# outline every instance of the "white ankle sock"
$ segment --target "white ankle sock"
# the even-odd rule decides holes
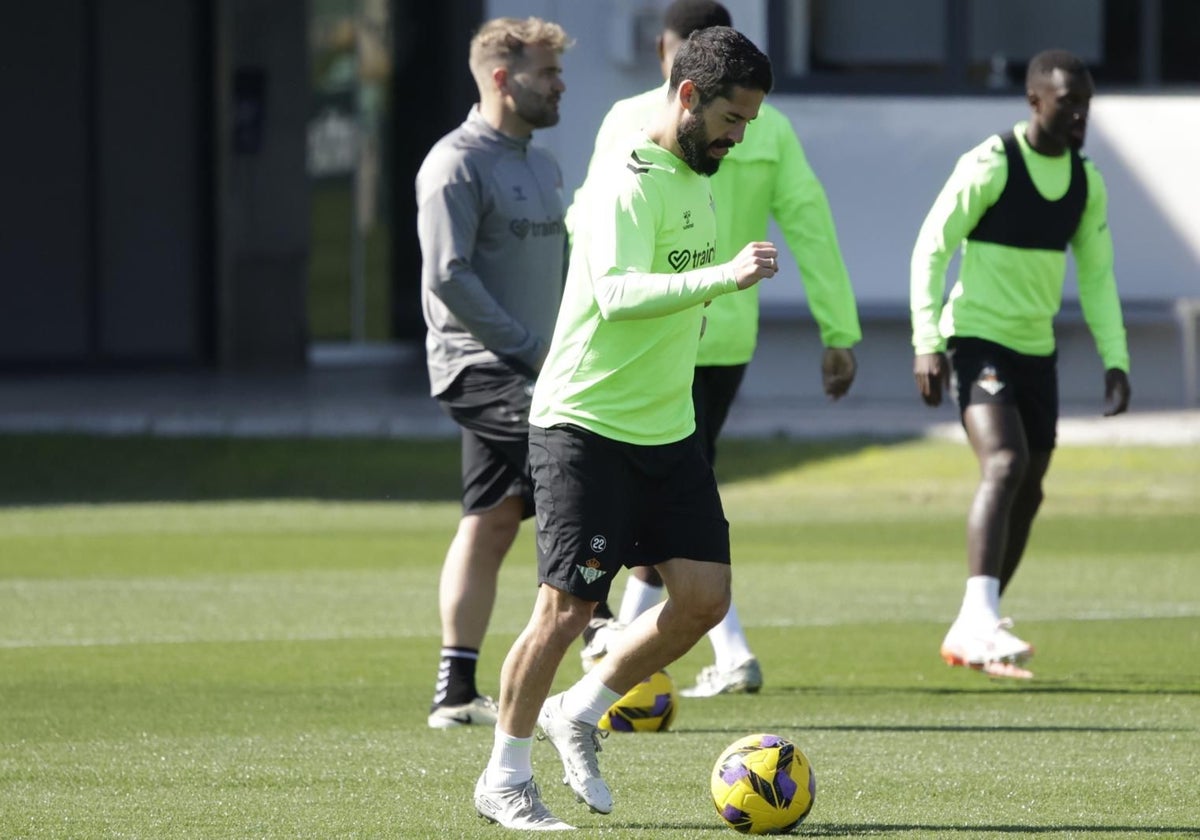
[[[735,606],[731,603],[730,607],[724,619],[707,634],[713,647],[716,667],[720,671],[728,671],[742,664],[753,657],[739,619]]]
[[[617,618],[620,623],[628,625],[639,615],[659,602],[662,596],[663,587],[650,585],[631,574],[627,577],[623,595]]]
[[[571,718],[595,726],[603,715],[622,695],[606,687],[593,673],[589,672],[563,694],[562,707],[565,714]]]
[[[520,738],[508,735],[497,726],[494,731],[494,744],[485,775],[485,784],[491,788],[511,787],[524,783],[533,777],[531,758],[532,737]]]
[[[980,575],[968,577],[959,616],[957,620],[975,626],[985,625],[992,626],[999,622],[999,578]]]

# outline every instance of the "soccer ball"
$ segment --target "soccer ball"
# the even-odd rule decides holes
[[[678,707],[678,694],[673,680],[665,670],[660,670],[633,687],[606,711],[598,725],[600,729],[616,732],[658,732],[668,730],[674,718]]]
[[[711,779],[711,791],[716,810],[725,823],[739,832],[750,834],[781,834],[793,831],[808,815],[815,801],[816,781],[812,767],[804,753],[790,741],[772,734],[755,734],[738,740],[725,749],[715,763]]]

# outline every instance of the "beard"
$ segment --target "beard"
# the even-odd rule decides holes
[[[549,96],[542,95],[524,87],[520,87],[514,94],[514,109],[517,116],[535,128],[544,128],[554,126],[559,122],[560,116],[557,105],[557,100]]]
[[[677,130],[676,140],[683,154],[683,161],[697,173],[704,176],[711,176],[718,171],[721,160],[707,153],[712,144],[705,131],[704,121],[700,118],[703,109],[698,109],[689,115]]]

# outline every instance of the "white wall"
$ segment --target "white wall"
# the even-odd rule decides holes
[[[863,306],[895,313],[899,320],[870,327],[860,353],[864,389],[888,394],[901,379],[907,396],[909,353],[903,316],[908,304],[908,264],[916,231],[958,157],[990,134],[1006,130],[1029,113],[1023,98],[816,96],[774,94],[769,100],[791,118],[812,163],[827,189],[857,297]],[[1200,92],[1184,95],[1113,95],[1101,89],[1094,101],[1086,151],[1103,173],[1108,187],[1118,283],[1125,301],[1200,298],[1200,154]],[[636,44],[637,19],[658,21],[667,0],[490,0],[489,15],[540,16],[561,22],[578,43],[564,58],[566,92],[559,126],[538,133],[536,140],[554,150],[563,168],[568,197],[583,179],[596,130],[612,101],[656,86],[662,79],[650,43]],[[772,311],[792,311],[805,300],[795,265],[788,260],[778,276],[763,288],[765,324],[758,354],[743,391],[745,395],[817,396],[814,382],[794,383],[795,377],[778,376],[794,359],[795,327],[771,318]],[[1143,324],[1130,328],[1136,390],[1151,402],[1173,403],[1181,392],[1178,332],[1168,324]],[[1065,400],[1091,395],[1100,372],[1086,332],[1077,326],[1066,326],[1059,336]],[[766,46],[765,0],[725,0],[737,26],[761,47]],[[1069,277],[1065,297],[1076,297]]]
[[[960,155],[989,135],[1009,128],[1029,112],[1022,98],[811,96],[775,94],[769,100],[790,117],[828,193],[856,293],[865,304],[907,305],[907,267],[913,241],[926,211]],[[1200,95],[1120,96],[1099,92],[1094,102],[1087,151],[1106,178],[1110,196],[1110,224],[1114,234],[1118,281],[1125,299],[1200,297],[1200,157],[1195,152],[1200,131]],[[537,141],[553,149],[561,163],[569,196],[583,179],[596,128],[613,100],[657,86],[662,80],[649,43],[635,44],[639,14],[654,35],[665,0],[490,0],[489,15],[537,15],[563,23],[577,43],[563,58],[567,86],[560,125],[537,134]],[[765,43],[765,3],[760,0],[726,0],[737,26],[762,47]],[[793,264],[762,290],[765,302],[801,303],[804,296]]]

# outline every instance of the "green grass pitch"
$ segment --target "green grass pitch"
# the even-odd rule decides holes
[[[0,838],[501,838],[511,834],[476,818],[469,797],[492,744],[490,730],[429,731],[424,723],[438,657],[437,581],[440,562],[457,519],[457,446],[452,442],[143,440],[9,437],[0,444]],[[586,813],[559,783],[552,748],[535,742],[534,764],[549,806],[591,838],[717,838],[735,835],[719,823],[706,791],[712,763],[727,744],[748,733],[771,731],[796,741],[812,761],[819,781],[816,803],[799,836],[915,838],[1168,838],[1200,835],[1200,448],[1062,448],[1056,455],[1026,561],[1003,605],[1038,649],[1031,683],[1005,682],[942,665],[936,650],[962,589],[964,521],[976,469],[966,446],[948,442],[728,442],[723,444],[719,471],[735,548],[735,600],[767,679],[759,696],[684,700],[671,733],[610,736],[600,757],[617,805],[609,817]],[[534,594],[532,531],[526,526],[508,562],[481,666],[481,688],[495,692],[500,661],[527,618]],[[706,639],[669,670],[685,685],[712,656]],[[581,673],[574,651],[558,673],[563,688]]]

